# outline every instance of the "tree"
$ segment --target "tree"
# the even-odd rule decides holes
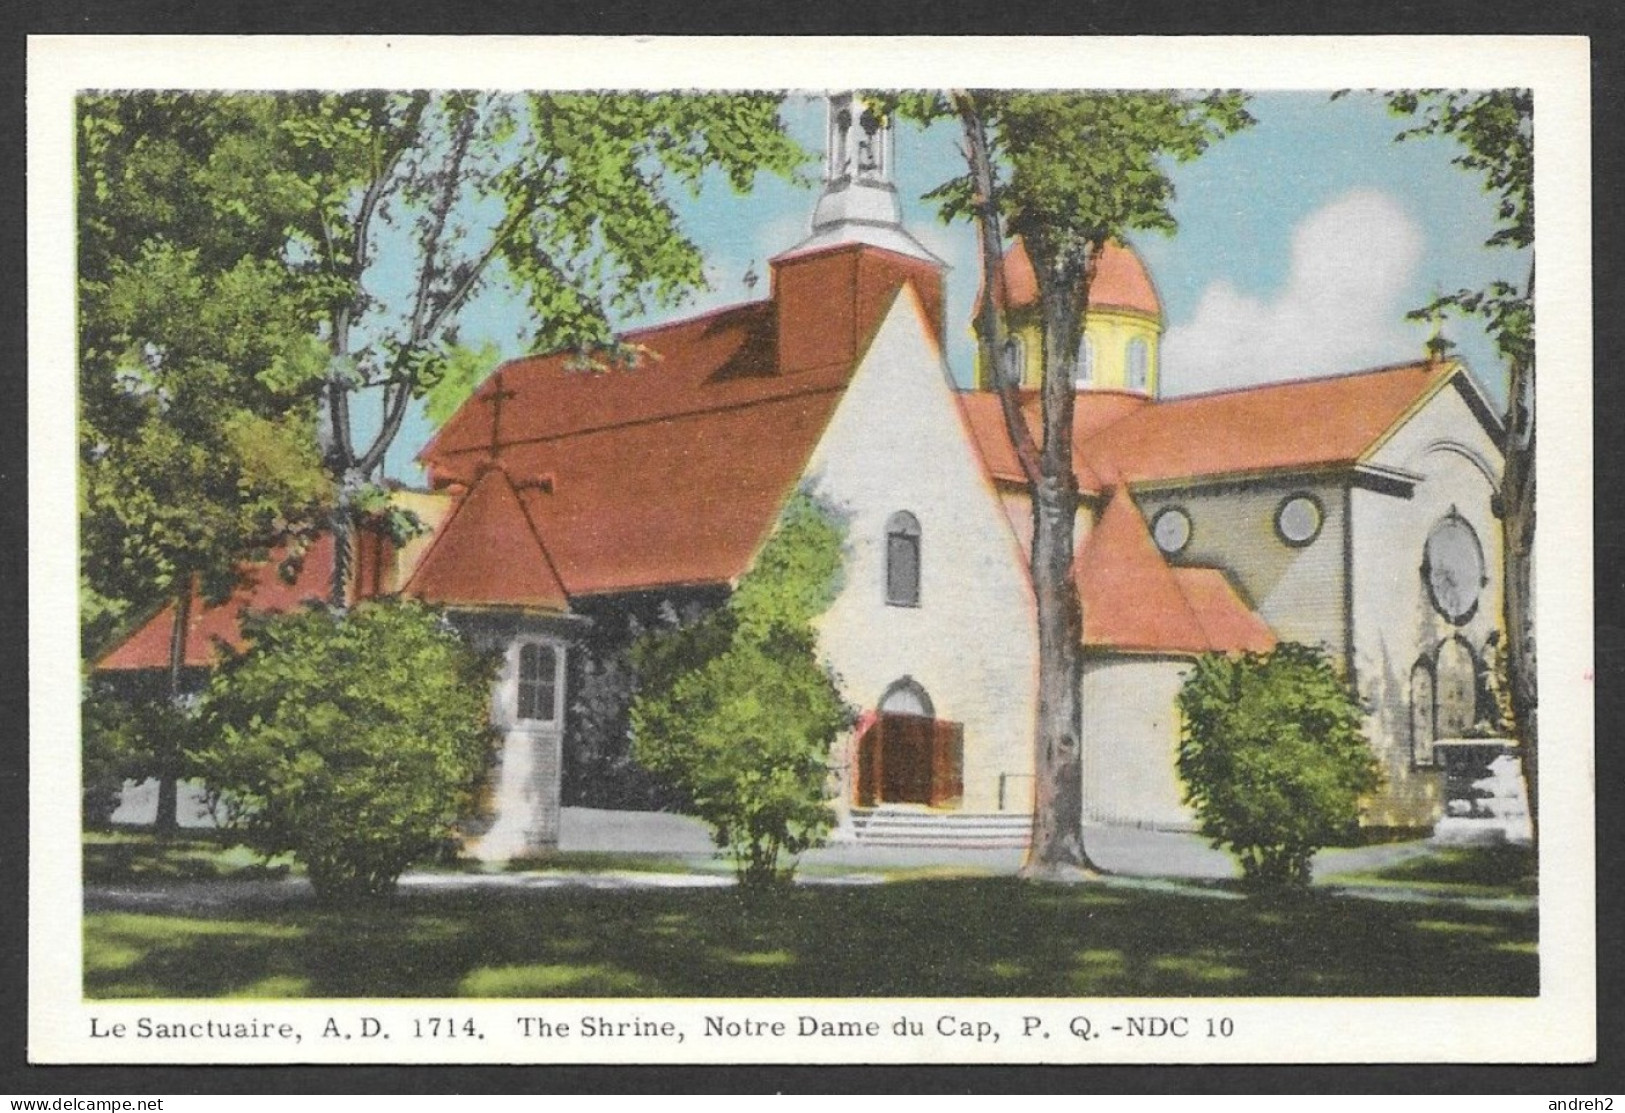
[[[1248,882],[1266,888],[1302,888],[1310,882],[1310,859],[1319,848],[1349,835],[1358,825],[1360,799],[1380,785],[1379,769],[1361,729],[1362,711],[1354,694],[1319,649],[1284,642],[1267,654],[1207,655],[1199,659],[1177,698],[1182,720],[1177,766],[1203,834],[1237,854]]]
[[[290,853],[305,866],[320,898],[332,902],[390,893],[405,867],[445,846],[471,803],[495,742],[487,713],[494,663],[474,653],[436,611],[414,601],[370,600],[345,611],[318,606],[261,620],[248,626],[249,648],[215,673],[204,698],[205,736],[193,758],[212,790],[220,794],[229,823],[258,851],[268,856]]]
[[[813,623],[834,598],[841,564],[842,530],[833,515],[803,493],[789,501],[778,525],[727,604],[691,626],[646,637],[635,654],[639,688],[631,713],[635,756],[648,770],[671,779],[692,801],[696,813],[713,827],[716,843],[732,855],[741,884],[756,887],[788,879],[795,867],[779,863],[821,843],[834,818],[828,802],[829,754],[838,735],[853,719],[828,671],[818,661]]]
[[[637,358],[615,342],[609,319],[673,301],[702,282],[700,252],[682,233],[670,195],[674,187],[696,191],[715,173],[743,190],[761,168],[789,176],[805,157],[777,120],[778,98],[766,95],[368,93],[333,94],[130,93],[86,96],[80,109],[82,486],[86,532],[85,601],[97,641],[160,598],[174,603],[171,673],[178,694],[186,628],[196,593],[218,600],[242,562],[288,536],[308,537],[316,502],[337,544],[329,598],[347,604],[356,522],[372,513],[407,531],[375,482],[411,402],[450,377],[441,404],[467,384],[470,354],[458,344],[457,316],[481,291],[497,284],[524,293],[532,313],[531,346]],[[352,405],[364,391],[380,396],[377,434],[357,440]],[[313,442],[326,480],[310,482]],[[274,463],[288,470],[259,475],[253,468]]]
[[[83,643],[89,655],[129,617],[141,618],[166,599],[173,607],[167,711],[130,714],[124,733],[128,755],[144,755],[151,764],[130,774],[159,777],[158,829],[173,830],[182,757],[176,740],[187,713],[181,703],[185,636],[195,601],[219,601],[231,592],[245,560],[310,531],[327,498],[327,485],[314,449],[314,400],[285,369],[311,359],[313,321],[290,276],[252,256],[279,241],[281,225],[266,207],[232,212],[212,206],[206,171],[190,154],[198,145],[226,145],[244,123],[233,115],[193,113],[183,99],[152,94],[129,97],[90,95],[79,101],[79,364]]]
[[[1440,135],[1456,140],[1462,149],[1452,162],[1483,178],[1485,191],[1496,199],[1499,225],[1485,246],[1529,252],[1528,276],[1523,286],[1499,280],[1480,290],[1464,289],[1442,296],[1411,314],[1412,318],[1431,318],[1447,312],[1480,319],[1493,339],[1509,370],[1508,399],[1502,434],[1503,476],[1495,507],[1502,521],[1504,569],[1503,612],[1509,692],[1515,733],[1519,739],[1532,826],[1538,838],[1538,702],[1533,595],[1533,566],[1536,495],[1534,292],[1533,95],[1529,89],[1399,91],[1384,95],[1392,113],[1419,121],[1398,134],[1397,140]]]
[[[1252,123],[1241,94],[1156,91],[1137,93],[956,91],[892,99],[903,114],[922,121],[953,118],[961,130],[968,173],[935,189],[945,219],[970,218],[977,227],[985,291],[976,329],[984,366],[997,369],[993,377],[1008,431],[1027,481],[1033,518],[1030,570],[1037,604],[1039,691],[1034,735],[1036,785],[1033,835],[1024,876],[1061,879],[1093,873],[1082,839],[1081,708],[1082,612],[1073,577],[1079,490],[1073,462],[1073,414],[1078,348],[1099,256],[1107,243],[1135,230],[1174,231],[1168,162],[1195,159],[1213,142]],[[1042,341],[1039,436],[1035,437],[1021,410],[998,300],[1005,233],[1023,237],[1037,279]]]
[[[244,121],[242,129],[213,142],[211,130],[190,154],[206,168],[209,204],[229,212],[269,204],[285,217],[275,243],[255,245],[251,258],[284,274],[314,302],[313,335],[324,349],[314,376],[299,368],[320,400],[319,444],[336,495],[329,525],[338,545],[330,596],[336,606],[347,602],[353,527],[413,401],[434,387],[455,363],[459,315],[482,291],[496,286],[523,295],[531,314],[526,339],[533,349],[576,348],[587,361],[595,352],[628,361],[638,354],[616,344],[610,320],[674,301],[703,282],[699,249],[683,234],[671,191],[695,191],[718,174],[743,191],[760,169],[790,175],[806,156],[782,129],[776,96],[761,94],[507,94],[367,91],[260,96],[195,94],[183,98],[186,111]],[[366,392],[382,415],[370,437],[357,433],[357,398]]]

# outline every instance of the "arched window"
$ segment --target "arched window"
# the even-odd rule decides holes
[[[1425,657],[1416,663],[1411,673],[1409,693],[1412,759],[1416,766],[1430,766],[1435,764],[1434,742],[1435,738],[1434,712],[1435,708],[1434,677],[1433,669]]]
[[[1149,371],[1149,347],[1143,338],[1135,338],[1129,342],[1127,350],[1127,385],[1130,390],[1146,390],[1148,385]]]
[[[558,716],[558,676],[559,654],[554,646],[537,642],[526,642],[519,647],[517,677],[517,699],[516,716],[519,720],[537,722],[555,722]]]
[[[901,714],[925,717],[934,717],[933,703],[925,689],[911,677],[905,676],[889,686],[878,705],[878,711],[889,714]]]
[[[1095,345],[1090,337],[1086,335],[1080,337],[1077,359],[1077,371],[1076,386],[1083,387],[1092,385],[1094,378],[1095,358]]]
[[[886,526],[886,600],[889,605],[913,607],[919,606],[920,590],[921,531],[917,519],[907,511],[899,511],[891,516]]]
[[[1470,731],[1477,717],[1477,695],[1478,669],[1475,654],[1465,640],[1459,637],[1451,637],[1439,645],[1434,668],[1435,699],[1434,726],[1437,738],[1458,738]]]

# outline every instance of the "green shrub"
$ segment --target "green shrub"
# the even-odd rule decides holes
[[[716,843],[732,855],[741,884],[753,887],[789,879],[798,854],[821,843],[834,818],[827,800],[830,750],[838,734],[851,724],[851,713],[817,655],[813,621],[832,601],[840,569],[842,534],[836,518],[804,494],[790,501],[775,531],[725,607],[684,628],[650,635],[635,650],[639,689],[631,713],[636,759],[653,773],[670,778],[692,801],[695,813],[712,826]]]
[[[1320,650],[1285,642],[1268,654],[1202,657],[1182,688],[1178,701],[1183,720],[1177,765],[1202,833],[1238,855],[1247,881],[1262,887],[1302,887],[1310,881],[1310,859],[1318,849],[1351,833],[1358,823],[1360,799],[1380,785],[1378,768],[1361,728],[1361,712],[1353,694]]]
[[[406,866],[443,848],[470,802],[491,754],[493,737],[488,721],[491,662],[473,653],[435,611],[411,601],[369,601],[343,614],[316,607],[251,623],[249,649],[219,671],[210,684],[205,703],[212,742],[195,755],[209,785],[228,800],[227,817],[247,842],[266,856],[292,852],[325,901],[387,894]]]
[[[81,777],[83,820],[88,827],[108,824],[118,805],[124,783],[155,778],[171,783],[194,775],[186,753],[197,730],[195,701],[174,702],[167,693],[167,682],[117,684],[104,677],[92,677],[86,686],[81,705],[82,754]]]

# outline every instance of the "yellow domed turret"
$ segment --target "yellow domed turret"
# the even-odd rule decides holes
[[[1157,396],[1160,375],[1159,343],[1163,327],[1160,300],[1143,262],[1130,246],[1113,241],[1102,252],[1091,293],[1078,367],[1079,389],[1116,389]],[[1016,239],[1001,264],[1002,295],[1011,341],[1017,346],[1022,388],[1036,388],[1041,378],[1042,339],[1036,277],[1022,240]],[[989,389],[993,385],[977,350],[976,388]]]

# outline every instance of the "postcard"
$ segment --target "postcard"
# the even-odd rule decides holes
[[[1592,742],[1590,186],[1588,42],[1575,38],[698,39],[36,37],[29,48],[31,767],[29,1058],[40,1063],[853,1063],[1586,1062],[1596,1057]]]

